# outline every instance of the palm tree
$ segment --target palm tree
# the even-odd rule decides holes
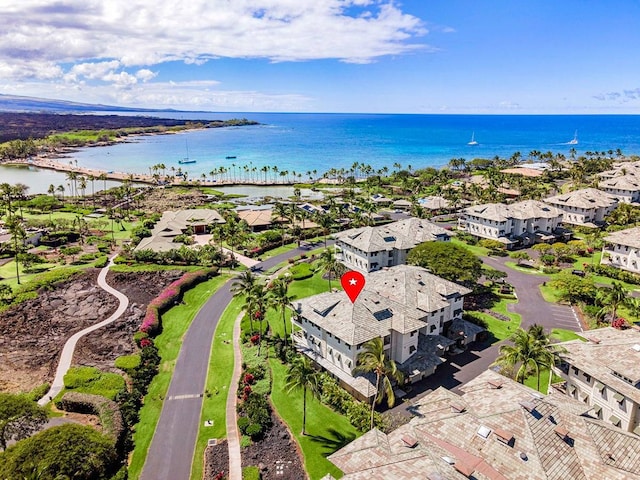
[[[617,311],[619,307],[627,302],[628,293],[620,283],[613,281],[611,288],[603,289],[601,290],[603,293],[600,299],[603,304],[603,311],[610,310],[611,312],[611,321],[614,321],[617,317]]]
[[[395,397],[392,384],[392,379],[399,383],[403,381],[403,375],[392,359],[388,359],[385,354],[383,341],[381,337],[377,337],[365,343],[363,349],[357,356],[357,364],[353,373],[375,373],[376,377],[376,384],[375,389],[376,393],[372,399],[370,428],[373,429],[374,425],[374,419],[375,405],[380,404],[386,396],[388,406],[391,407],[395,404]]]
[[[284,340],[285,348],[287,345],[286,311],[291,304],[293,297],[288,294],[289,282],[288,278],[278,278],[272,282],[269,288],[269,305],[275,309],[280,309],[281,310],[284,333]]]
[[[20,220],[15,216],[9,216],[5,223],[8,230],[11,235],[13,242],[14,258],[16,266],[16,273],[17,283],[21,285],[19,270],[19,265],[20,255],[24,249],[24,244],[26,237],[26,232]]]
[[[320,254],[319,263],[319,268],[323,270],[328,276],[329,287],[329,291],[331,291],[331,277],[334,276],[337,278],[345,269],[345,268],[342,264],[337,258],[333,249],[327,248]]]
[[[253,308],[254,304],[251,302],[252,296],[252,290],[256,284],[256,277],[249,269],[240,274],[232,284],[230,290],[233,294],[233,297],[245,297],[245,309],[249,318],[251,332],[253,335]]]
[[[302,435],[306,435],[305,429],[306,423],[306,410],[307,392],[311,392],[312,396],[318,398],[320,394],[320,373],[314,369],[309,358],[303,355],[297,355],[291,362],[288,368],[285,378],[285,389],[289,394],[295,390],[303,389],[303,414]]]
[[[537,376],[537,383],[538,391],[540,388],[540,368],[545,367],[549,368],[553,365],[555,358],[554,352],[549,349],[549,344],[547,336],[542,333],[543,339],[539,338],[541,326],[533,325],[528,332],[519,327],[510,338],[514,345],[501,345],[499,351],[499,355],[494,364],[512,367],[520,365],[515,376],[515,380],[520,383],[524,383],[528,369],[533,367]]]

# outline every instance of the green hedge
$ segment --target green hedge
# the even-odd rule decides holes
[[[116,396],[125,386],[125,382],[122,376],[112,373],[105,373],[94,367],[72,367],[63,378],[65,388],[69,390],[74,390],[81,393],[100,395],[113,400]]]
[[[124,425],[122,416],[118,405],[113,401],[103,396],[74,392],[66,392],[56,404],[59,409],[67,411],[93,414],[99,416],[103,430],[103,434],[114,440],[114,444],[119,444],[124,430]]]

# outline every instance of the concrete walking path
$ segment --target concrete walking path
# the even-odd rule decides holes
[[[57,368],[55,377],[49,391],[38,401],[39,405],[43,406],[50,402],[64,387],[63,379],[71,365],[76,345],[79,339],[85,335],[94,331],[118,319],[125,311],[129,304],[129,300],[127,296],[110,286],[106,282],[106,277],[110,267],[113,265],[113,259],[115,256],[110,258],[109,263],[100,271],[97,281],[98,286],[107,292],[115,296],[119,301],[119,305],[115,312],[106,319],[74,334],[67,340],[63,348]]]
[[[226,428],[229,456],[229,480],[242,480],[242,468],[240,442],[240,437],[237,426],[237,413],[236,409],[237,401],[236,388],[239,383],[242,370],[242,355],[240,345],[241,323],[244,314],[243,310],[238,316],[234,324],[233,333],[234,367],[233,373],[228,392],[226,408]]]

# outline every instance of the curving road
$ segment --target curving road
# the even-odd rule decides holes
[[[97,283],[99,287],[116,297],[119,301],[119,305],[115,312],[109,317],[102,321],[76,333],[67,340],[63,348],[58,365],[56,370],[56,374],[50,389],[38,402],[42,406],[47,404],[64,388],[63,377],[67,372],[71,365],[75,348],[78,341],[81,337],[98,329],[118,319],[125,311],[129,305],[129,301],[127,296],[110,286],[106,282],[106,277],[110,267],[113,265],[114,256],[110,258],[109,262],[100,272],[98,276]]]
[[[140,478],[144,480],[185,480],[190,478],[192,463],[199,426],[203,395],[206,383],[210,351],[216,327],[223,312],[233,297],[230,289],[231,281],[227,281],[204,305],[194,318],[184,338],[171,381]],[[298,248],[258,263],[253,269],[257,271],[267,270],[288,259],[308,252],[308,250]]]

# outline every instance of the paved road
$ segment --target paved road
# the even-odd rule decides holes
[[[549,277],[521,272],[505,266],[505,261],[511,261],[510,257],[482,257],[483,262],[492,267],[508,274],[507,281],[515,287],[518,303],[512,306],[511,310],[522,316],[522,327],[526,328],[535,323],[544,326],[547,331],[557,327],[575,331],[582,331],[582,327],[573,310],[570,306],[550,303],[545,301],[540,292],[539,286],[544,282],[549,281]]]
[[[191,468],[199,426],[203,395],[205,388],[210,350],[215,330],[222,313],[232,298],[229,281],[216,292],[199,311],[192,322],[184,338],[160,417],[141,476],[141,480],[185,480],[190,478]],[[291,257],[297,256],[309,250],[303,249],[296,249],[263,261],[254,267],[257,271],[269,269]]]
[[[56,370],[56,374],[50,389],[38,402],[41,405],[45,405],[59,393],[64,387],[63,377],[67,372],[70,367],[77,342],[81,337],[102,327],[118,319],[125,311],[129,304],[128,298],[123,294],[106,283],[106,277],[109,269],[113,264],[113,256],[107,265],[100,272],[98,276],[97,283],[102,289],[115,296],[119,301],[119,305],[115,312],[109,317],[102,321],[76,333],[67,340],[63,348],[58,365]]]

